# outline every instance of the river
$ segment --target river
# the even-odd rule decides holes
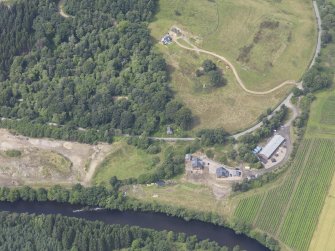
[[[149,228],[160,231],[163,230],[173,231],[179,233],[184,233],[188,235],[196,235],[199,240],[209,239],[218,243],[223,246],[227,246],[231,248],[236,245],[240,246],[242,250],[255,251],[267,251],[269,250],[255,240],[244,235],[239,235],[229,228],[222,227],[212,224],[194,220],[190,221],[186,221],[180,218],[170,216],[160,213],[129,211],[122,212],[117,210],[92,210],[80,210],[84,207],[67,203],[45,202],[29,202],[19,201],[14,203],[6,202],[0,202],[0,211],[6,211],[18,213],[41,214],[60,214],[64,216],[80,218],[92,221],[100,221],[109,224],[115,224],[137,226],[145,228]]]

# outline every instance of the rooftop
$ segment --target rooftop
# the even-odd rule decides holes
[[[275,135],[267,144],[262,150],[260,153],[260,155],[262,155],[269,159],[278,148],[285,140],[285,138],[283,136],[279,135]]]

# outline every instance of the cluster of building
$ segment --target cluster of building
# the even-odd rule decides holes
[[[211,160],[205,160],[199,157],[191,155],[192,154],[186,154],[185,159],[186,162],[190,162],[191,163],[191,167],[193,171],[203,171],[208,168],[209,173],[214,175],[218,178],[241,177],[242,176],[242,172],[240,169],[236,168],[237,169],[230,168],[224,165],[222,165]]]

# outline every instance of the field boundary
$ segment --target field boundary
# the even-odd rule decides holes
[[[278,238],[280,233],[280,231],[284,223],[291,204],[293,200],[294,196],[293,196],[296,191],[298,187],[303,174],[304,168],[301,168],[299,175],[296,180],[294,186],[292,190],[292,193],[288,202],[285,208],[285,210],[282,216],[282,218],[275,233],[275,237]],[[315,142],[315,138],[314,140],[313,138],[306,153],[302,166],[305,167],[309,158],[311,151]]]

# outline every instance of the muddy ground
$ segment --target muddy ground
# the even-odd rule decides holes
[[[49,186],[55,184],[69,185],[79,183],[85,185],[89,185],[96,169],[112,149],[112,145],[105,144],[91,145],[62,141],[58,140],[29,138],[23,136],[10,134],[6,129],[0,129],[0,186],[33,185],[38,185]],[[14,157],[8,156],[8,150],[15,150],[20,151],[21,155]]]

